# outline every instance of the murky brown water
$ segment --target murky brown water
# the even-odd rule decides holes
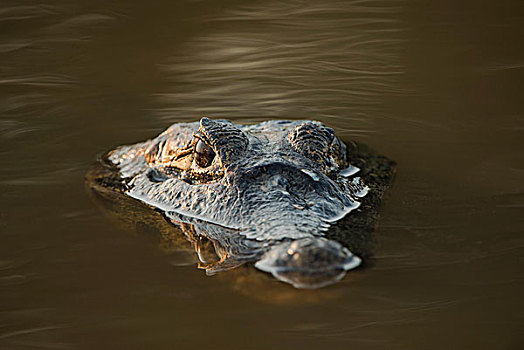
[[[56,1],[48,5],[31,0],[3,2],[0,9],[0,349],[13,349],[521,349],[524,345],[524,50],[524,7],[520,1],[278,1],[166,1],[149,4],[138,1]],[[152,137],[173,122],[198,119],[203,113],[244,122],[273,118],[322,120],[345,138],[365,142],[398,162],[398,174],[380,219],[374,267],[348,275],[340,284],[318,291],[300,291],[250,271],[208,277],[194,267],[111,224],[93,204],[84,187],[85,171],[98,154],[115,146]]]

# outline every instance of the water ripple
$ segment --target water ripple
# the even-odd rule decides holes
[[[164,108],[157,109],[160,116],[170,121],[191,119],[203,114],[220,115],[235,119],[287,118],[292,119],[331,119],[342,118],[352,120],[359,126],[354,129],[371,132],[365,124],[371,115],[380,114],[382,95],[398,92],[397,79],[404,72],[398,53],[403,41],[400,36],[402,25],[396,15],[400,9],[396,1],[385,5],[375,1],[330,1],[322,3],[303,1],[278,2],[260,7],[254,4],[226,10],[219,18],[203,17],[198,21],[214,29],[193,39],[162,68],[173,90],[156,94]],[[245,21],[252,23],[246,27]]]
[[[0,22],[11,21],[18,21],[23,20],[43,17],[52,14],[56,14],[57,12],[53,7],[46,5],[36,5],[32,6],[16,6],[4,8],[0,9]]]
[[[38,327],[20,330],[0,334],[0,339],[4,339],[18,336],[23,335],[33,334],[47,331],[61,329],[65,328],[65,326],[57,325],[59,326],[52,326]]]

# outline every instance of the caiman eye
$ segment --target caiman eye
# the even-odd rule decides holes
[[[194,158],[197,165],[202,168],[205,168],[211,165],[212,162],[215,157],[215,153],[211,147],[201,140],[199,140],[196,144],[194,149],[195,153]]]

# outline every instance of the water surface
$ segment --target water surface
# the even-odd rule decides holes
[[[56,1],[46,4],[32,0],[3,2],[0,11],[0,349],[160,349],[173,348],[318,349],[518,349],[524,347],[524,120],[523,109],[524,55],[523,38],[524,6],[518,1],[313,1],[162,1],[149,4],[140,1],[92,2]],[[147,240],[110,221],[95,207],[84,187],[85,171],[99,154],[115,146],[152,137],[174,122],[196,120],[205,114],[249,123],[270,119],[317,119],[334,128],[343,139],[364,142],[398,162],[397,177],[382,210],[372,267],[349,274],[340,284],[318,291],[299,291],[248,269],[207,278],[190,256],[163,251]]]

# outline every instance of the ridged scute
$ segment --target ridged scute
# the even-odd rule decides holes
[[[215,121],[205,117],[203,117],[200,121],[199,133],[203,135],[204,137],[218,154],[223,164],[227,166],[241,157],[247,149],[248,143],[248,138],[246,134],[229,122],[223,121]]]
[[[306,122],[296,126],[287,133],[287,140],[293,149],[295,151],[319,164],[326,170],[330,165],[329,162],[330,148],[334,140],[336,139],[334,130],[316,122]]]

